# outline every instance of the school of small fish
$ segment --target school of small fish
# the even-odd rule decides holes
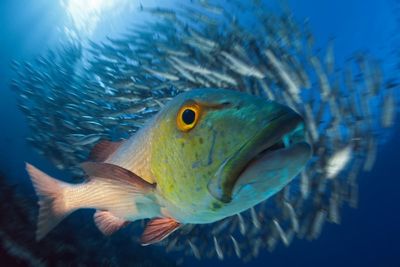
[[[86,160],[92,147],[101,139],[118,140],[125,139],[136,132],[145,122],[177,94],[195,88],[227,88],[265,97],[287,105],[302,115],[305,121],[307,142],[312,145],[314,153],[309,163],[299,176],[274,197],[246,211],[211,224],[199,225],[185,225],[160,243],[168,251],[181,251],[198,259],[216,257],[221,260],[235,256],[246,262],[257,257],[262,249],[272,251],[281,242],[288,247],[295,237],[310,240],[318,238],[326,222],[340,224],[340,211],[344,205],[358,207],[358,177],[360,172],[373,169],[379,147],[383,142],[387,129],[394,125],[398,108],[399,79],[386,77],[378,61],[364,53],[357,53],[350,57],[344,66],[335,66],[334,43],[330,42],[326,49],[317,50],[307,21],[299,22],[287,8],[273,12],[259,1],[246,2],[232,1],[228,7],[223,7],[205,0],[199,0],[173,8],[148,8],[141,5],[140,9],[153,15],[155,19],[144,27],[135,26],[119,38],[111,38],[101,43],[90,42],[87,48],[76,42],[65,45],[38,58],[33,62],[13,62],[13,67],[19,76],[10,84],[16,93],[19,107],[25,116],[32,132],[27,141],[42,155],[53,162],[60,169],[67,169],[77,177],[83,174],[78,164]],[[240,12],[249,13],[254,21],[249,29],[236,15]]]

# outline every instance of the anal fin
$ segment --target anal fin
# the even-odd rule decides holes
[[[152,219],[146,226],[141,238],[141,244],[144,246],[159,242],[166,238],[168,236],[176,230],[181,226],[181,223],[171,218],[155,218],[157,219]]]
[[[129,224],[129,222],[121,218],[115,216],[111,213],[107,211],[101,211],[97,210],[94,215],[94,219],[95,223],[98,228],[103,234],[107,236],[111,235],[120,229]]]

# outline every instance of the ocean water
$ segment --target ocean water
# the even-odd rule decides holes
[[[272,251],[264,247],[256,256],[248,260],[231,255],[219,260],[215,253],[210,257],[205,254],[215,246],[212,242],[201,248],[202,259],[196,259],[185,241],[185,234],[179,234],[180,241],[186,249],[166,251],[166,245],[141,247],[132,235],[140,236],[140,225],[122,230],[111,237],[103,237],[95,228],[89,211],[78,211],[61,223],[50,238],[38,242],[34,241],[35,217],[37,212],[36,197],[24,164],[30,162],[55,177],[69,179],[72,175],[69,169],[60,170],[48,154],[41,155],[26,138],[47,132],[29,125],[31,119],[17,107],[21,95],[11,87],[12,79],[21,80],[21,76],[12,68],[13,62],[34,62],[36,58],[72,41],[83,44],[83,58],[90,60],[89,52],[85,52],[91,41],[95,43],[107,41],[107,37],[118,38],[138,23],[143,30],[153,29],[148,25],[157,17],[140,9],[152,7],[178,8],[193,1],[127,1],[119,0],[63,1],[38,0],[34,1],[5,1],[0,2],[0,148],[0,176],[6,185],[0,188],[1,205],[5,215],[0,215],[0,266],[79,266],[139,266],[319,266],[400,266],[400,218],[398,214],[400,199],[398,191],[399,182],[400,144],[397,139],[400,134],[399,119],[395,118],[390,128],[376,131],[372,134],[379,144],[373,169],[369,172],[360,172],[357,179],[359,195],[357,209],[343,204],[340,224],[325,223],[320,236],[313,241],[295,238],[288,247],[280,241]],[[338,69],[343,68],[355,53],[367,54],[378,60],[384,74],[384,80],[399,80],[400,60],[400,3],[395,0],[377,1],[373,0],[305,1],[286,1],[294,18],[299,21],[307,19],[315,40],[315,53],[324,54],[330,41],[334,39],[335,63]],[[237,12],[225,1],[215,1],[221,7],[243,22],[250,33],[253,24],[261,21],[254,20],[247,12]],[[29,214],[15,216],[13,202],[19,202]],[[279,2],[265,1],[271,7],[267,12],[275,13]],[[372,103],[373,115],[382,113],[383,107]],[[220,240],[229,239],[230,231],[222,229]],[[212,236],[211,227],[201,229],[200,233]],[[95,70],[86,67],[73,71],[86,73]],[[249,241],[243,251],[251,250],[255,240]],[[398,103],[398,84],[393,90]],[[316,88],[318,76],[310,78]],[[19,191],[20,198],[13,197],[14,190]],[[49,140],[44,149],[54,146]],[[247,1],[240,1],[243,6],[250,5]],[[54,111],[54,107],[47,110],[50,115]],[[71,73],[71,81],[76,73]],[[190,238],[196,235],[190,232]]]

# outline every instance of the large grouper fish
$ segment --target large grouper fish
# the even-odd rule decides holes
[[[102,232],[107,235],[111,234],[132,221],[150,218],[141,238],[141,244],[146,245],[160,241],[184,224],[198,224],[211,223],[241,212],[257,204],[278,192],[300,172],[312,155],[311,146],[305,142],[304,123],[301,116],[288,107],[272,101],[233,90],[217,89],[197,89],[180,94],[169,102],[132,137],[120,142],[101,141],[94,147],[89,160],[81,165],[88,178],[86,182],[78,184],[71,184],[57,180],[47,175],[30,164],[26,166],[39,199],[40,206],[36,237],[39,241],[64,218],[75,210],[86,208],[96,209],[94,216],[95,223]]]

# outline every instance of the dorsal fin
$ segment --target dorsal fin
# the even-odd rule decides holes
[[[174,219],[170,218],[156,218],[149,221],[142,235],[141,240],[141,244],[144,246],[159,242],[166,238],[168,236],[176,230],[181,226],[181,223],[180,223]]]
[[[108,157],[118,149],[123,142],[124,141],[114,142],[106,140],[103,140],[99,142],[93,147],[89,156],[89,160],[99,162],[105,161]]]
[[[130,222],[124,220],[124,219],[114,216],[113,214],[108,211],[103,211],[97,210],[94,215],[94,219],[95,223],[98,228],[104,235],[108,236],[112,234],[127,225]]]
[[[94,178],[103,178],[107,179],[116,180],[130,185],[134,188],[137,193],[146,193],[155,188],[155,184],[151,184],[132,172],[122,167],[110,163],[98,162],[85,162],[81,164],[82,168],[89,177]]]

